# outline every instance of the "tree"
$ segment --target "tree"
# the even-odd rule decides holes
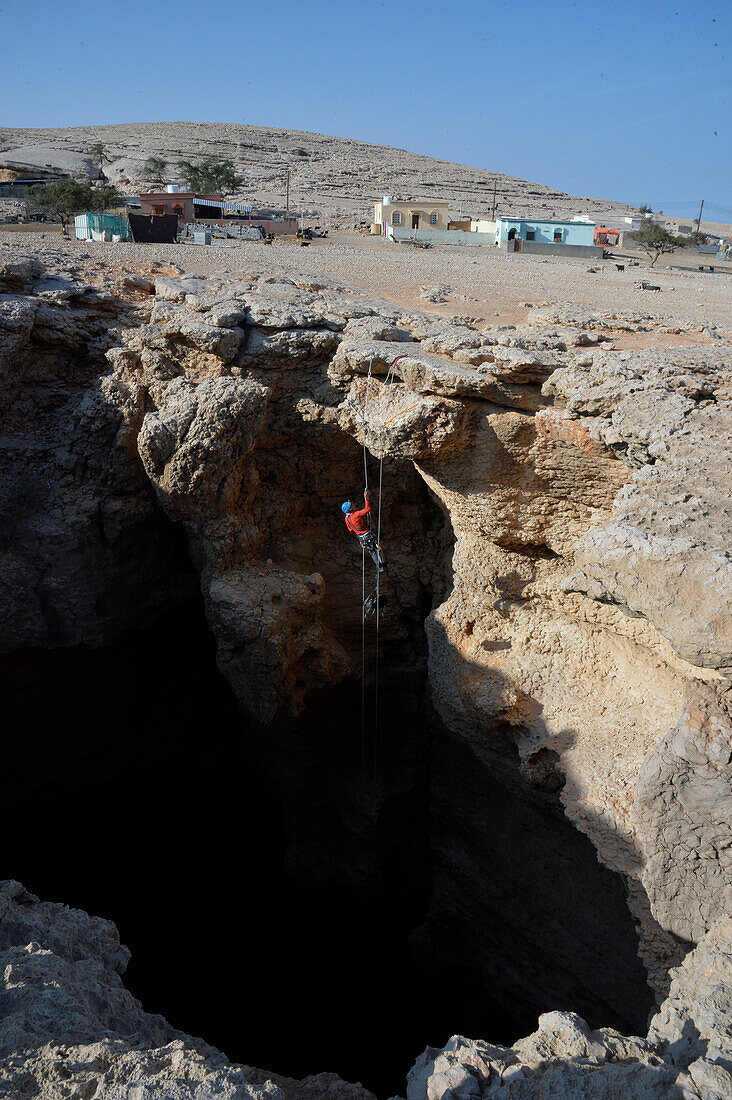
[[[87,210],[102,212],[109,206],[118,205],[122,200],[114,187],[95,188],[88,184],[82,184],[72,180],[64,180],[52,184],[44,185],[37,185],[30,190],[31,198],[36,207],[60,219],[65,236],[71,215]]]
[[[90,187],[91,192],[89,209],[96,212],[102,213],[110,207],[119,206],[124,204],[124,198],[117,190],[114,186],[108,185],[98,187]]]
[[[178,162],[177,167],[184,177],[190,189],[197,193],[220,193],[224,196],[238,190],[243,185],[243,180],[238,173],[234,162],[230,160],[219,160],[213,156],[201,160],[196,163],[184,160]]]
[[[102,142],[97,142],[91,146],[90,152],[97,162],[98,162],[100,175],[104,176],[103,169],[104,163],[108,163],[110,159],[107,155],[106,150],[106,145]]]
[[[165,159],[156,156],[152,156],[147,158],[143,165],[142,176],[144,179],[157,180],[161,180],[165,178],[165,173],[168,163]]]
[[[666,229],[650,219],[644,219],[639,229],[631,235],[638,247],[651,257],[651,266],[652,268],[661,254],[671,252],[676,248],[685,246],[686,241],[671,234]]]

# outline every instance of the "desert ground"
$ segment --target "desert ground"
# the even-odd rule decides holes
[[[487,247],[441,246],[423,249],[354,233],[332,232],[328,238],[314,240],[305,248],[289,237],[268,244],[246,241],[197,246],[189,242],[169,245],[93,243],[62,237],[55,225],[32,231],[20,226],[0,232],[1,252],[55,252],[60,260],[75,257],[83,264],[94,259],[112,275],[170,265],[187,274],[238,276],[260,274],[295,276],[306,274],[366,290],[404,308],[419,309],[444,318],[469,318],[475,326],[521,324],[534,307],[640,314],[665,323],[668,333],[617,333],[616,348],[669,345],[679,342],[706,342],[716,327],[718,337],[732,334],[732,264],[716,262],[714,273],[699,272],[695,254],[686,250],[662,256],[652,269],[645,254],[624,248],[607,260],[590,262],[585,259],[510,255]],[[661,288],[656,292],[635,288],[641,280]]]

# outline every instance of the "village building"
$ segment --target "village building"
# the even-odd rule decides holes
[[[527,218],[518,218],[498,217],[496,221],[496,243],[501,246],[513,241],[535,242],[542,244],[574,246],[594,246],[594,232],[596,227],[594,223],[552,220],[539,220]]]
[[[483,233],[495,235],[496,229],[496,223],[495,219],[479,218],[475,219],[471,219],[470,227],[470,231],[476,233]]]
[[[374,202],[374,225],[380,225],[382,234],[386,235],[388,227],[399,229],[422,230],[447,230],[450,222],[450,203],[446,201],[431,200],[399,200],[385,195],[381,201]]]
[[[181,191],[172,185],[163,192],[152,192],[140,194],[140,214],[159,215],[174,214],[184,221],[191,222],[200,218],[221,218],[223,206],[221,194],[198,195],[192,192]],[[252,207],[243,205],[238,208],[243,212],[250,212]],[[225,204],[230,207],[236,204]]]
[[[630,232],[637,231],[640,227],[642,220],[641,216],[622,215],[615,212],[609,212],[607,213],[595,213],[592,217],[585,215],[578,215],[573,218],[573,222],[579,222],[590,223],[621,232]]]
[[[298,218],[294,215],[264,211],[254,212],[251,204],[224,201],[221,194],[200,195],[192,192],[179,191],[174,185],[169,185],[165,191],[145,193],[139,196],[139,212],[144,215],[156,215],[175,214],[183,224],[199,223],[212,226],[227,225],[244,225],[262,229],[266,235],[296,235],[298,228]]]

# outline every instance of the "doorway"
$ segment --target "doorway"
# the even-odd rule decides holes
[[[411,219],[411,229],[419,229],[419,214],[412,214]]]

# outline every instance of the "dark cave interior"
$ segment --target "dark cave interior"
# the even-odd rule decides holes
[[[362,743],[359,723],[346,720],[359,706],[360,688],[349,683],[313,699],[304,716],[261,728],[247,722],[215,662],[215,645],[198,598],[158,623],[106,647],[21,651],[0,660],[5,719],[6,794],[1,808],[7,852],[3,871],[45,899],[64,902],[114,920],[133,955],[125,981],[149,1011],[161,1013],[176,1027],[223,1049],[230,1059],[296,1077],[327,1070],[365,1084],[381,1097],[405,1094],[405,1074],[426,1045],[442,1045],[454,1032],[507,1044],[535,1029],[537,1012],[559,1007],[584,1012],[591,1024],[639,1028],[651,1006],[619,880],[598,865],[592,846],[557,812],[543,817],[540,804],[527,808],[443,732],[428,704],[424,677],[406,693],[394,684],[383,693],[379,744]],[[611,923],[611,963],[599,965],[583,950],[572,973],[571,939],[603,949],[603,932]],[[618,993],[628,1005],[609,1019],[604,987],[619,970],[626,973]],[[470,803],[454,829],[449,805],[456,789]],[[532,960],[541,960],[543,986],[531,985]],[[567,942],[554,953],[552,939],[564,926]],[[537,890],[529,877],[538,864],[543,885]],[[547,892],[555,891],[555,912],[547,916]],[[522,891],[505,911],[505,890]],[[583,908],[573,922],[570,906]]]

